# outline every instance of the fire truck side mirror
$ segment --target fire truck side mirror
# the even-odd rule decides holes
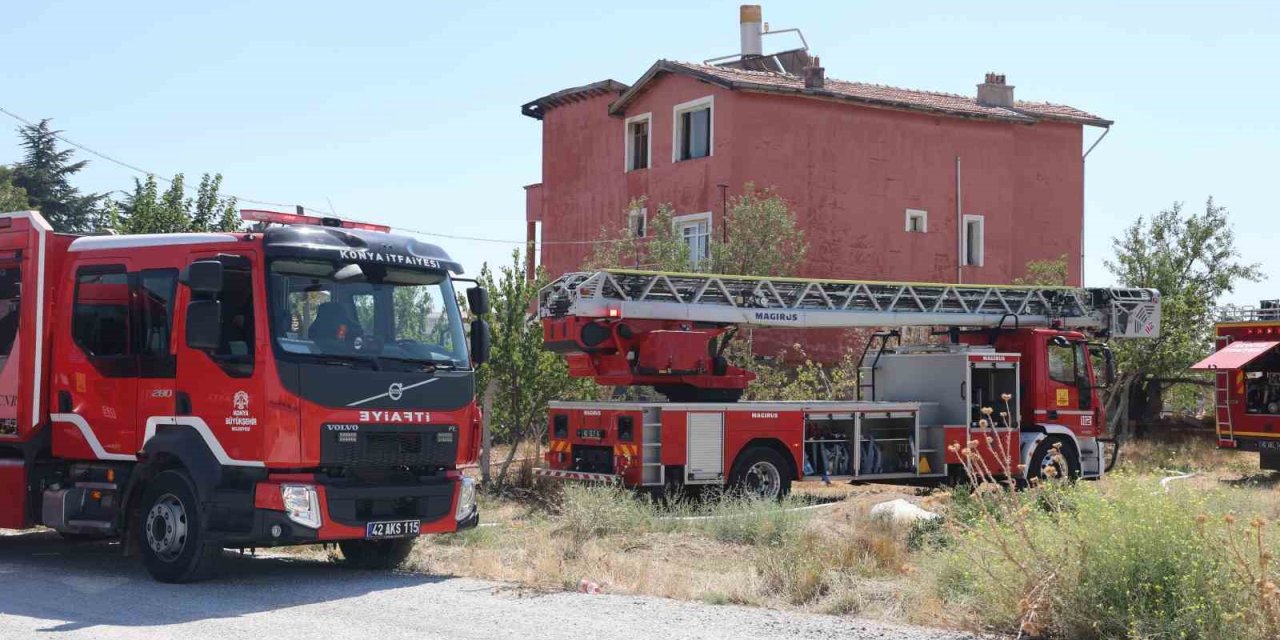
[[[1094,377],[1098,382],[1097,387],[1105,389],[1113,386],[1116,378],[1116,371],[1114,354],[1108,345],[1097,343],[1090,343],[1088,351],[1095,366]],[[1096,367],[1101,364],[1101,371]]]
[[[468,305],[472,313],[477,316],[487,315],[490,310],[488,290],[478,286],[467,289],[467,293]]]
[[[212,295],[220,293],[223,287],[223,263],[218,260],[199,260],[191,263],[185,270],[183,280],[194,293]]]
[[[477,319],[472,321],[471,326],[470,344],[471,357],[474,365],[478,366],[488,361],[490,354],[490,335],[488,323],[482,319]]]
[[[221,302],[216,300],[191,300],[186,307],[186,344],[193,349],[211,351],[215,350],[220,346],[221,332]]]

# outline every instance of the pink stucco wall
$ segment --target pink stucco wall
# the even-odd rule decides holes
[[[529,220],[542,220],[542,264],[552,276],[577,268],[590,251],[590,245],[551,243],[596,239],[602,227],[619,228],[626,222],[625,206],[633,198],[647,194],[652,212],[658,203],[671,203],[677,215],[710,211],[719,237],[721,200],[717,184],[728,184],[733,195],[747,182],[776,189],[791,205],[811,244],[803,276],[953,282],[957,279],[956,156],[961,158],[962,211],[985,216],[985,265],[964,268],[964,282],[1002,283],[1024,274],[1027,261],[1068,256],[1071,282],[1078,284],[1083,212],[1082,126],[1047,121],[1032,125],[982,121],[865,107],[822,99],[732,91],[679,75],[663,75],[629,106],[626,117],[651,112],[651,169],[624,172],[624,117],[609,116],[607,106],[616,96],[603,95],[547,110],[543,124],[542,187],[530,190]],[[713,95],[713,152],[710,157],[672,163],[673,105]],[[905,232],[905,209],[928,210],[928,233]]]

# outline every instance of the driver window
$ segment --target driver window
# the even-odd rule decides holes
[[[1076,356],[1077,350],[1071,345],[1062,346],[1050,343],[1048,349],[1049,378],[1057,382],[1073,386],[1077,384],[1077,361]]]
[[[221,337],[219,346],[213,355],[229,373],[245,376],[252,374],[254,350],[254,312],[252,278],[252,272],[247,269],[225,268],[224,273],[223,288],[219,296],[221,304]]]

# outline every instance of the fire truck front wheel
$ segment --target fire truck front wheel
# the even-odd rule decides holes
[[[368,569],[394,569],[401,565],[408,557],[417,538],[399,538],[386,540],[343,540],[338,543],[346,564],[355,568]]]
[[[761,446],[754,446],[741,453],[735,462],[730,479],[730,487],[742,495],[769,500],[778,500],[784,497],[790,492],[791,478],[788,471],[789,467],[781,455],[772,448]]]
[[[148,572],[159,582],[176,583],[196,581],[208,575],[221,554],[221,546],[210,543],[205,516],[200,511],[193,484],[186,472],[179,470],[167,470],[156,475],[144,488],[141,509],[141,520],[135,533]]]

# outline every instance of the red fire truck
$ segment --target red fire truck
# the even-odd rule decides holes
[[[1041,475],[1054,465],[1060,474],[1096,479],[1104,473],[1105,420],[1098,391],[1113,378],[1110,351],[1101,338],[1154,338],[1159,332],[1159,293],[1148,289],[1102,289],[869,282],[619,271],[566,274],[540,292],[545,345],[566,356],[572,376],[591,377],[602,385],[653,386],[668,402],[553,402],[549,412],[549,450],[539,475],[562,479],[616,482],[663,491],[676,487],[731,486],[772,498],[786,494],[793,480],[812,478],[847,481],[935,482],[962,471],[956,445],[964,446],[979,433],[1004,440],[1005,446],[980,449],[992,469],[1017,469],[1025,478]],[[725,344],[742,326],[804,328],[945,327],[946,344],[903,345],[897,330],[874,333],[862,356],[858,401],[737,402],[754,374],[726,361]],[[993,409],[986,430],[980,425],[984,408]],[[1104,377],[1094,370],[1095,359],[1106,363]],[[998,450],[1009,451],[1008,460],[995,460]]]
[[[474,527],[479,519],[472,485],[457,469],[478,456],[480,419],[474,396],[474,364],[487,358],[488,334],[484,321],[473,321],[469,346],[454,290],[461,268],[443,250],[374,225],[272,212],[243,212],[246,219],[263,223],[257,232],[80,237],[54,232],[37,212],[0,213],[0,527],[20,529],[42,524],[72,538],[121,537],[157,580],[182,582],[205,575],[223,549],[336,541],[348,561],[363,566],[388,566],[404,559],[416,535]],[[466,293],[475,314],[486,312],[487,292],[473,286]]]
[[[1280,300],[1268,300],[1255,307],[1232,308],[1223,310],[1215,329],[1217,350],[1191,369],[1214,372],[1215,377],[1215,413],[1219,447],[1260,452],[1260,468],[1280,471],[1280,351]]]

